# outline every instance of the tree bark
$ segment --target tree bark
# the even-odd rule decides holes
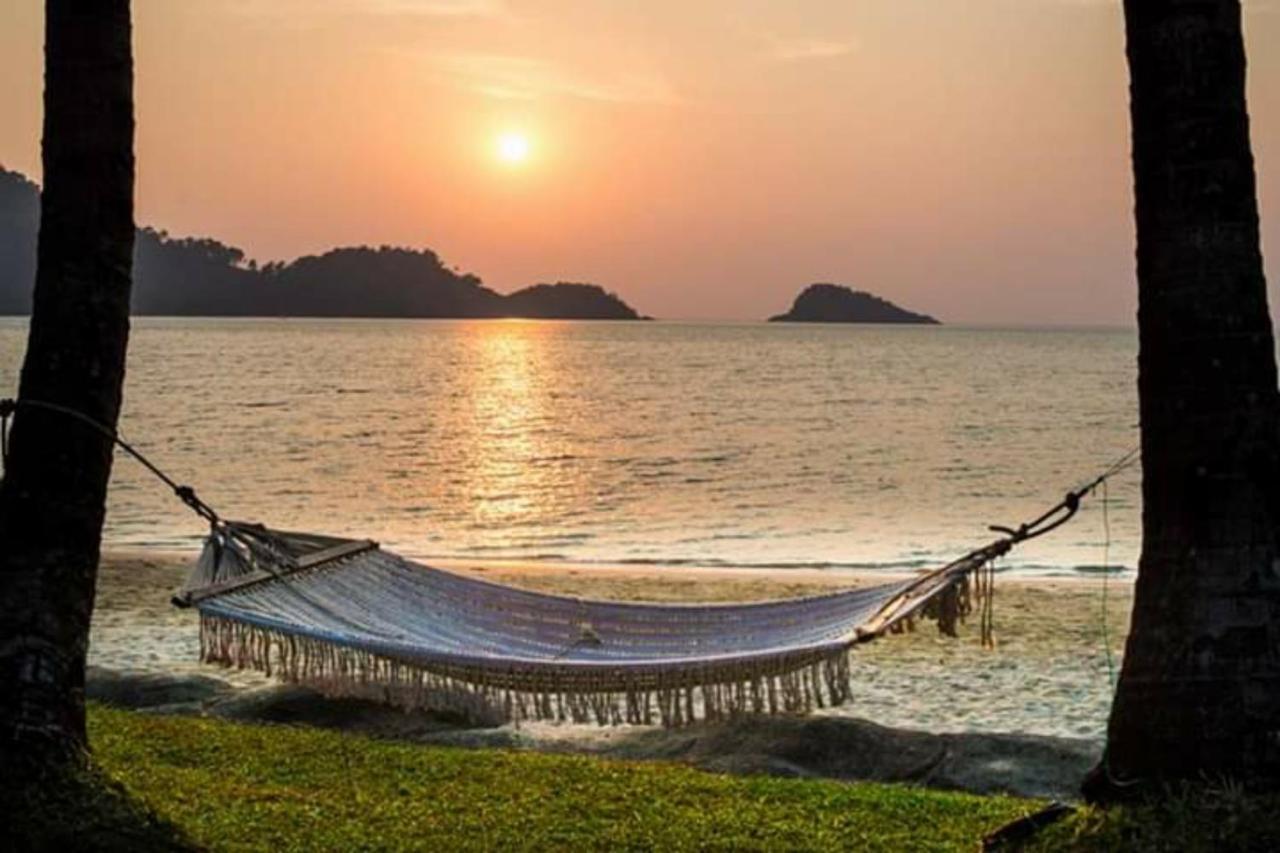
[[[1228,777],[1273,787],[1280,778],[1280,413],[1274,343],[1261,258],[1256,190],[1245,97],[1246,64],[1238,0],[1125,0],[1130,75],[1139,295],[1139,387],[1143,468],[1143,541],[1130,634],[1109,725],[1106,756],[1084,788],[1091,799],[1112,801],[1160,782]]]
[[[36,400],[67,406],[114,429],[120,407],[125,364],[134,233],[133,208],[134,175],[131,28],[129,0],[48,0],[46,7],[46,58],[43,178],[37,273],[27,352],[20,380],[19,401]],[[15,415],[4,479],[0,484],[0,767],[31,758],[43,766],[80,759],[85,755],[84,670],[112,448],[108,439],[70,418],[20,404]]]

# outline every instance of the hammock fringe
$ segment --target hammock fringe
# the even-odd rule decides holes
[[[994,604],[995,561],[986,562],[971,575],[966,574],[963,579],[952,585],[930,600],[920,611],[921,615],[936,622],[941,633],[953,638],[958,636],[958,625],[963,625],[975,609],[979,610],[980,639],[984,648],[995,648],[993,612]],[[907,617],[907,630],[914,630],[914,619]]]
[[[983,645],[991,646],[994,560],[1010,550],[1010,540],[1000,540],[919,577],[796,599],[727,605],[667,605],[602,602],[531,592],[434,569],[381,550],[375,543],[226,523],[212,534],[179,602],[200,610],[200,660],[211,664],[251,670],[337,698],[362,698],[409,710],[437,710],[488,723],[535,721],[676,726],[757,714],[801,714],[849,703],[853,697],[850,656],[857,644],[915,629],[916,619],[931,619],[948,636],[977,611]]]
[[[831,650],[790,658],[743,661],[726,672],[724,665],[653,679],[633,689],[593,689],[589,679],[570,687],[548,674],[540,685],[531,685],[527,674],[478,668],[423,665],[202,612],[200,618],[200,660],[229,668],[253,670],[288,683],[311,687],[327,697],[368,699],[409,711],[429,710],[456,714],[468,720],[493,724],[536,721],[681,727],[700,721],[717,722],[749,715],[803,715],[819,708],[843,706],[853,700],[850,655],[863,636]],[[941,631],[955,637],[957,624],[973,611],[975,596],[990,602],[989,578],[972,583],[966,574],[921,609],[884,627],[894,634],[913,627],[917,615],[937,622]],[[984,644],[989,621],[983,616]]]

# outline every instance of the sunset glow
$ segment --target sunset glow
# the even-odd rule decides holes
[[[424,247],[501,293],[555,279],[599,283],[658,318],[757,320],[785,310],[802,285],[823,281],[849,284],[951,322],[1133,324],[1135,313],[1128,93],[1120,2],[980,0],[970,3],[810,0],[787,3],[559,0],[135,0],[140,222],[181,236],[216,237],[261,263],[361,244]],[[0,2],[0,165],[40,179],[43,3],[38,0]],[[1274,2],[1244,3],[1250,54],[1251,121],[1263,210],[1280,210],[1280,49],[1280,18]],[[1280,216],[1263,217],[1271,282],[1280,284]]]

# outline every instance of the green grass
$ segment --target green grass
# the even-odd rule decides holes
[[[240,725],[201,719],[156,717],[94,707],[89,720],[97,764],[139,803],[178,827],[193,844],[214,849],[311,850],[425,849],[748,849],[973,850],[983,833],[1038,806],[1029,800],[938,792],[909,787],[714,775],[676,765],[609,761],[585,757],[441,748],[390,743],[313,729]]]
[[[156,849],[271,850],[665,849],[835,849],[913,851],[974,850],[983,834],[1040,806],[1036,801],[1005,797],[982,797],[901,786],[714,775],[677,765],[609,761],[587,757],[414,746],[313,729],[244,725],[190,718],[164,718],[92,706],[89,719],[96,768],[7,795],[0,789],[0,809],[9,819],[0,844],[15,843],[18,849],[143,851]],[[1157,803],[1107,810],[1086,809],[1044,831],[1025,848],[1037,851],[1280,850],[1280,797],[1250,797],[1234,787],[1218,785],[1171,793]]]

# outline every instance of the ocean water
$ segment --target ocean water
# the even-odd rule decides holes
[[[420,558],[717,566],[914,568],[932,566],[990,538],[987,524],[1014,524],[1035,516],[1132,447],[1137,441],[1134,331],[741,324],[350,320],[135,319],[122,428],[123,435],[226,516],[280,527],[372,538]],[[1063,574],[1134,567],[1140,543],[1138,471],[1130,470],[1087,504],[1073,524],[1017,550],[1003,564],[1018,572]],[[130,459],[117,456],[105,536],[115,546],[195,547],[202,524]],[[0,319],[0,393],[13,394],[25,342],[25,320]]]

